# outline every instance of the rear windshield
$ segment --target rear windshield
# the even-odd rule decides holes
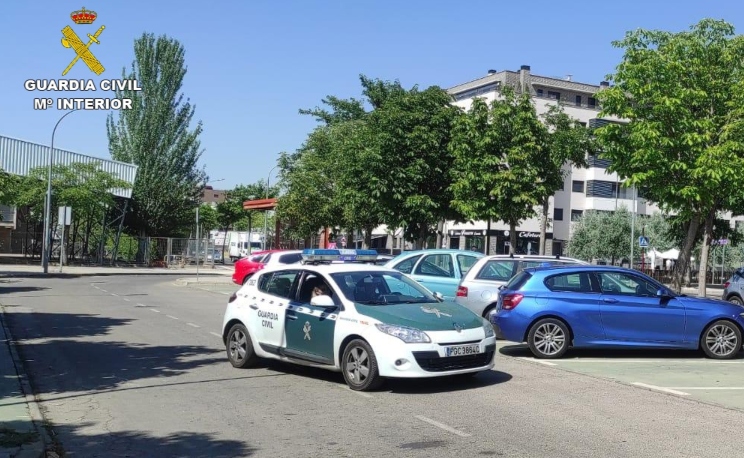
[[[522,288],[525,284],[532,276],[529,272],[521,271],[516,275],[506,284],[505,289],[510,290],[518,290]]]
[[[302,254],[300,253],[291,253],[293,254],[289,254],[281,255],[279,259],[279,263],[284,264],[292,264],[298,262],[303,259],[302,258]]]

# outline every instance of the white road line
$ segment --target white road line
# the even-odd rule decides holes
[[[526,361],[533,362],[549,366],[556,366],[556,364],[551,362],[529,357],[520,357],[517,359],[520,359]]]
[[[101,289],[100,289],[102,292],[107,293],[107,290]]]
[[[211,332],[209,333],[217,337],[222,338],[222,335],[219,334],[215,332]]]
[[[349,392],[351,392],[365,398],[373,398],[373,396],[368,393],[357,391],[351,389],[347,386],[340,385],[336,385],[334,386],[339,386],[340,388]]]
[[[420,415],[416,415],[415,419],[416,418],[424,422],[425,422],[461,437],[469,437],[472,435],[457,430],[448,426],[444,424],[431,419]]]
[[[175,320],[179,320],[180,319],[174,316],[168,315],[165,316]]]
[[[112,296],[118,297],[118,295],[114,293],[111,293],[111,297]]]
[[[639,382],[633,382],[632,385],[645,388],[652,390],[683,396],[689,396],[689,393],[670,388],[666,388],[654,385],[647,384]]]
[[[147,305],[141,303],[137,303],[136,306],[137,307],[147,307]]]
[[[668,389],[679,390],[699,390],[703,391],[712,390],[744,390],[744,387],[724,387],[718,386],[716,387],[676,387],[670,388]]]
[[[148,309],[151,310],[152,312],[159,313],[160,313],[160,311],[156,309]]]
[[[201,327],[197,325],[192,323],[187,323],[187,325],[188,325],[195,328],[199,328]]]
[[[572,359],[560,359],[558,363],[597,363],[618,364],[626,363],[631,364],[642,363],[663,364],[667,364],[671,365],[676,364],[744,364],[744,360],[730,361],[712,361],[704,359],[692,359],[688,360],[670,359],[616,359],[612,358],[604,359],[587,359],[576,358]],[[532,358],[522,357],[520,359],[540,362],[542,361],[534,359]]]
[[[126,298],[122,298],[124,301],[129,302],[130,302],[130,299]]]

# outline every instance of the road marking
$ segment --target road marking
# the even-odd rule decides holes
[[[136,306],[137,307],[147,307],[147,305],[141,303],[137,303]]]
[[[180,319],[174,316],[168,315],[165,316],[175,320],[179,320]]]
[[[632,385],[645,388],[652,390],[683,396],[689,396],[689,393],[669,388],[660,387],[660,386],[653,385],[637,382],[633,382]]]
[[[107,293],[107,290],[101,289],[100,289],[102,292]]]
[[[124,301],[129,302],[130,302],[130,299],[126,298],[122,298]]]
[[[744,387],[724,387],[718,386],[716,387],[676,387],[670,388],[668,389],[679,390],[699,390],[703,391],[712,390],[744,390]]]
[[[469,437],[472,435],[457,430],[449,426],[431,419],[420,415],[416,415],[415,419],[416,418],[424,422],[425,422],[461,437]]]
[[[222,338],[222,335],[219,334],[215,332],[211,332],[209,333],[217,337]]]
[[[112,296],[118,297],[118,295],[114,293],[111,293],[111,297]]]
[[[151,310],[152,312],[159,313],[160,313],[160,311],[156,309],[148,309]]]
[[[524,360],[526,361],[533,362],[549,366],[556,366],[556,364],[551,362],[546,361],[535,358],[525,357],[519,357],[518,359]]]
[[[199,328],[201,327],[197,325],[192,323],[187,323],[187,325],[188,325],[195,328]]]
[[[373,396],[368,393],[353,390],[347,386],[341,385],[335,385],[346,391],[351,392],[365,398],[373,398]]]
[[[638,363],[669,364],[671,365],[676,364],[744,364],[744,360],[730,361],[712,361],[704,359],[691,359],[687,360],[675,359],[617,359],[613,358],[603,359],[588,359],[574,358],[572,359],[562,359],[557,362],[562,363],[605,363],[609,364],[624,363],[630,363],[634,364]],[[532,358],[522,357],[519,359],[523,359],[538,362],[542,361]]]

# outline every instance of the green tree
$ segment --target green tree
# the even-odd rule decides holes
[[[209,232],[216,229],[219,229],[219,220],[217,210],[209,204],[204,203],[199,206],[199,223],[200,237],[204,238],[208,237]]]
[[[624,56],[614,75],[608,77],[615,85],[596,94],[602,108],[601,116],[614,116],[629,120],[628,124],[610,124],[595,131],[603,147],[603,156],[613,161],[609,169],[628,179],[627,184],[642,187],[646,198],[656,203],[666,212],[676,213],[687,221],[687,231],[674,275],[674,287],[680,289],[701,224],[703,228],[703,248],[700,257],[701,278],[704,278],[710,241],[716,216],[719,211],[730,209],[743,199],[740,184],[744,180],[743,103],[744,38],[734,35],[734,27],[723,21],[704,19],[687,31],[678,33],[654,30],[636,30],[627,33],[624,39],[614,42],[613,46],[624,49]],[[699,283],[699,294],[705,295],[705,281]]]
[[[139,168],[133,190],[132,212],[127,215],[126,224],[130,230],[142,236],[169,236],[180,233],[192,226],[193,210],[198,201],[201,190],[208,180],[205,171],[197,166],[202,153],[199,139],[202,129],[201,121],[191,130],[190,125],[196,108],[180,93],[186,71],[184,47],[176,40],[163,36],[157,38],[152,34],[143,34],[134,44],[135,59],[130,70],[123,70],[122,77],[137,79],[142,91],[116,90],[116,97],[132,99],[132,109],[120,111],[115,122],[113,113],[108,116],[107,125],[110,152],[113,159],[136,164]]]
[[[546,233],[549,223],[549,199],[558,191],[563,189],[566,176],[570,172],[566,169],[566,165],[573,167],[587,167],[586,154],[594,152],[593,139],[588,129],[566,114],[560,105],[553,105],[543,116],[543,121],[548,129],[545,151],[542,159],[537,161],[539,180],[537,184],[541,192],[539,199],[541,203],[541,225],[539,254],[544,255],[546,251]]]
[[[613,213],[609,212],[588,210],[582,216],[574,225],[568,248],[570,256],[590,261],[597,260],[609,260],[613,265],[618,260],[628,257],[631,240],[631,214],[625,207],[621,207]]]
[[[518,95],[509,87],[502,89],[501,97],[493,101],[489,107],[480,99],[475,99],[468,113],[456,121],[451,149],[454,158],[452,191],[454,195],[453,206],[469,219],[491,219],[504,221],[510,228],[510,252],[515,253],[517,235],[516,228],[523,220],[535,215],[535,206],[541,204],[549,186],[542,174],[546,167],[539,165],[547,149],[547,128],[540,122],[528,93]]]

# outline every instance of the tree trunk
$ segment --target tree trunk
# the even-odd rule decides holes
[[[546,251],[546,235],[548,222],[549,202],[549,197],[545,197],[542,204],[541,228],[540,232],[539,251],[539,255],[545,255]]]
[[[710,245],[716,213],[715,209],[710,211],[706,217],[703,233],[703,237],[698,272],[698,295],[703,298],[706,297],[707,275],[708,261]]]
[[[436,248],[442,248],[443,239],[444,221],[445,220],[440,220],[437,222],[436,237]]]
[[[684,278],[689,266],[691,254],[700,224],[700,215],[695,215],[690,221],[687,228],[687,233],[674,268],[672,278],[672,286],[677,292],[681,292]]]
[[[510,229],[510,242],[509,253],[511,254],[515,254],[517,239],[516,227],[517,227],[516,223],[512,222],[509,223]]]

